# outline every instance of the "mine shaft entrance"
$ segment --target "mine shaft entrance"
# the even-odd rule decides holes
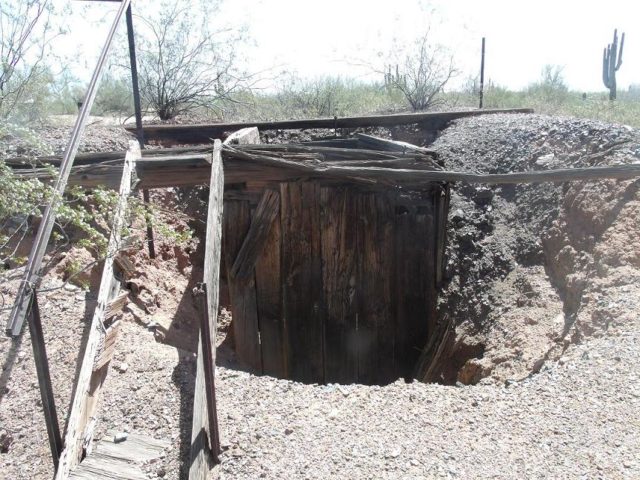
[[[441,182],[422,183],[419,188],[340,178],[302,178],[276,182],[245,183],[228,187],[225,193],[223,232],[223,265],[229,289],[233,337],[237,358],[257,372],[308,383],[343,383],[388,384],[400,378],[412,378],[417,360],[436,328],[437,287],[442,277],[442,262],[449,197],[449,185]],[[346,149],[321,150],[328,164],[337,155],[343,165],[352,164],[354,160],[369,161],[378,150]],[[385,154],[387,164],[396,159],[414,161],[424,153],[404,153]],[[281,155],[286,159],[298,146],[288,145]],[[274,146],[263,146],[272,154]],[[261,145],[252,146],[255,155]]]

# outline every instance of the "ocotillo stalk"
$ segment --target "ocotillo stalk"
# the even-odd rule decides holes
[[[609,96],[610,100],[615,100],[617,91],[616,74],[622,63],[622,55],[623,51],[625,35],[623,31],[620,41],[620,46],[618,51],[618,40],[617,29],[615,29],[614,34],[613,43],[608,45],[604,50],[603,55],[603,84],[608,88],[610,93]]]

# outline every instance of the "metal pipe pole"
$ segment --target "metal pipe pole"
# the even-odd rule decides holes
[[[142,121],[141,100],[140,98],[137,65],[135,42],[131,4],[127,9],[126,14],[127,31],[129,52],[133,94],[136,124],[136,132],[140,148],[144,149],[145,142]],[[146,215],[146,232],[148,249],[150,258],[156,258],[155,245],[155,241],[152,223],[150,219],[150,215]],[[143,198],[148,214],[149,210],[150,197],[148,189],[143,189]]]
[[[29,256],[29,260],[13,306],[6,331],[8,335],[19,336],[31,305],[31,298],[35,288],[39,284],[42,262],[55,223],[56,211],[66,187],[73,163],[93,105],[104,66],[118,26],[123,14],[130,4],[130,0],[123,0],[116,14],[90,82],[84,102],[77,118],[60,167],[60,172],[54,187],[55,194],[45,210]]]
[[[485,59],[485,37],[482,38],[481,56],[481,60],[480,81],[480,89],[479,108],[482,109],[483,107],[484,82]]]

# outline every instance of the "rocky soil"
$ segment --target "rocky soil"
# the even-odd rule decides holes
[[[447,284],[440,309],[456,321],[456,335],[447,354],[450,361],[439,372],[440,384],[398,382],[384,387],[356,385],[309,385],[253,375],[237,364],[225,336],[230,316],[223,310],[218,352],[217,395],[223,450],[222,463],[211,472],[212,478],[355,478],[640,478],[640,359],[638,352],[640,341],[640,198],[636,182],[599,182],[515,187],[454,186],[450,219]],[[150,478],[186,478],[195,360],[186,343],[179,349],[155,341],[174,343],[184,338],[197,311],[191,291],[202,257],[196,240],[185,249],[160,244],[158,261],[150,260],[144,249],[129,252],[137,272],[112,366],[103,389],[96,439],[109,430],[132,431],[172,441],[162,458],[144,467]],[[434,143],[450,168],[492,172],[636,161],[640,155],[637,131],[593,122],[531,115],[478,117],[457,122]],[[0,336],[0,479],[51,478],[51,467],[28,331],[18,343]],[[95,302],[95,287],[88,291],[62,283],[63,271],[52,267],[45,278],[41,307],[61,425],[68,411],[79,346]],[[166,191],[154,199],[172,209],[191,213],[190,227],[199,230],[198,192],[183,196]],[[4,324],[20,272],[15,270],[2,274],[0,293],[4,302],[0,324]],[[166,328],[167,318],[182,326],[177,331]],[[393,132],[394,136],[414,135],[418,132]]]
[[[475,383],[489,377],[494,381],[522,379],[539,370],[545,361],[558,359],[569,344],[605,333],[612,323],[625,323],[637,313],[622,300],[638,287],[634,273],[640,265],[640,244],[633,241],[640,231],[640,181],[604,181],[508,186],[457,185],[453,190],[450,217],[447,275],[449,283],[442,297],[441,313],[451,316],[456,324],[456,334],[441,370],[440,379],[447,383]],[[597,165],[640,162],[640,134],[629,127],[608,125],[594,121],[557,118],[539,115],[492,115],[461,120],[450,128],[431,146],[442,154],[448,169],[490,173],[593,166]],[[610,314],[613,305],[621,309],[622,316]]]

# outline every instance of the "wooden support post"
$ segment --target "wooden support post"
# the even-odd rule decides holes
[[[48,438],[53,461],[54,469],[58,468],[59,459],[62,452],[63,447],[53,393],[46,350],[37,296],[36,291],[32,293],[32,303],[28,321],[34,355],[39,386],[47,430]]]
[[[219,289],[224,183],[220,141],[216,139],[211,164],[211,174],[207,222],[203,286],[206,296],[206,311],[202,313],[203,323],[200,333],[198,351],[190,454],[191,464],[189,475],[189,480],[206,480],[209,469],[209,451],[214,462],[218,461],[219,447],[215,400],[215,356]]]
[[[64,449],[61,455],[55,479],[60,480],[66,479],[73,468],[78,465],[83,453],[83,446],[90,445],[93,424],[92,419],[95,415],[100,387],[106,375],[108,363],[96,370],[95,367],[101,353],[100,348],[106,335],[105,318],[110,303],[119,295],[119,283],[114,274],[114,258],[120,246],[122,229],[125,220],[128,198],[131,191],[132,176],[136,160],[140,158],[140,150],[138,142],[132,141],[126,155],[120,187],[119,196],[104,264],[96,306],[89,328],[89,333],[81,368],[75,386],[75,391],[67,423]]]

